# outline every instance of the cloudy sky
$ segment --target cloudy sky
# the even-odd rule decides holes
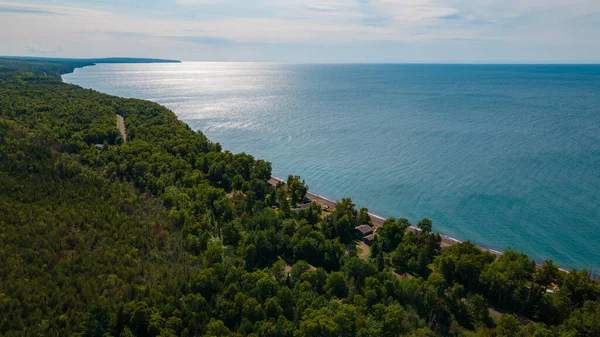
[[[600,63],[600,0],[161,0],[54,0],[0,1],[0,55],[19,55],[65,57],[95,57],[118,56],[170,58],[193,61],[369,62],[518,63],[579,62]]]

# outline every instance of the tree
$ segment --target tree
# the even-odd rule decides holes
[[[379,271],[383,271],[386,266],[386,264],[384,254],[383,252],[379,252],[376,257],[375,259],[375,263],[377,268]]]
[[[323,260],[322,264],[325,269],[330,270],[337,270],[341,267],[342,261],[346,254],[346,250],[344,246],[338,238],[333,240],[326,240],[320,247],[321,254],[323,254]]]
[[[368,209],[363,207],[363,208],[360,209],[359,212],[357,216],[357,225],[367,225],[372,226],[372,224],[373,224],[370,216],[368,212],[369,212]]]
[[[487,289],[490,299],[499,305],[514,309],[519,309],[525,303],[528,283],[532,280],[535,268],[535,262],[530,259],[524,254],[516,252],[512,250],[507,250],[499,259],[487,266],[485,270],[481,273],[480,280]]]
[[[331,301],[329,307],[329,308],[333,315],[333,319],[339,328],[339,337],[352,337],[356,336],[357,325],[356,322],[359,315],[356,309],[353,305],[343,304],[338,301]]]
[[[366,261],[355,257],[350,259],[346,262],[342,268],[342,271],[346,274],[348,278],[352,278],[355,283],[359,288],[363,286],[366,278],[375,275],[377,271],[375,267],[370,263]]]
[[[430,233],[429,231],[410,231],[405,234],[400,244],[391,255],[392,261],[398,268],[416,272],[423,275],[428,275],[428,264],[432,262],[434,258],[440,251],[441,237],[437,234]]]
[[[464,286],[467,290],[474,291],[480,291],[479,277],[482,271],[491,263],[496,259],[489,251],[484,251],[468,241],[445,248],[440,255],[435,258],[435,266],[436,270],[442,273],[447,281],[451,283],[455,282]]]
[[[552,260],[546,260],[540,269],[537,269],[534,276],[534,282],[542,288],[542,294],[546,293],[549,286],[554,283],[559,281],[560,277],[558,266],[554,264]]]
[[[347,296],[348,287],[347,286],[345,274],[341,272],[333,272],[328,276],[326,284],[326,291],[331,295],[339,298],[343,298]]]
[[[298,203],[303,201],[307,193],[308,189],[308,185],[305,184],[304,180],[301,181],[299,176],[289,175],[287,181],[287,185],[291,198],[291,203],[293,208],[296,208]]]
[[[569,319],[565,323],[563,330],[565,335],[574,336],[590,337],[595,336],[600,336],[600,303],[592,301],[587,301],[581,308],[574,311]]]
[[[533,276],[533,281],[529,289],[527,297],[527,312],[531,313],[535,315],[536,309],[540,310],[540,303],[549,286],[559,281],[559,268],[550,260],[546,260],[542,267],[537,269],[536,270]]]
[[[354,229],[357,223],[356,219],[355,206],[350,198],[344,198],[338,203],[337,203],[332,215],[325,217],[323,224],[323,231],[328,239],[340,238],[341,242],[346,243],[352,242],[354,237]]]
[[[314,225],[316,225],[319,221],[321,217],[322,212],[322,208],[318,203],[314,202],[312,202],[309,207],[304,208],[299,211],[298,214],[298,218],[306,220],[309,224]]]
[[[426,233],[430,233],[432,230],[432,222],[431,220],[427,218],[423,218],[418,224],[417,227]]]
[[[334,337],[339,336],[339,328],[327,308],[322,308],[318,310],[308,309],[302,315],[303,319],[300,323],[300,327],[298,332],[298,336],[305,337]]]
[[[283,309],[281,307],[279,303],[279,299],[276,297],[271,297],[266,300],[264,306],[265,314],[269,317],[277,318],[283,313]]]
[[[223,240],[223,244],[228,245],[237,246],[242,237],[241,232],[241,231],[236,224],[232,222],[227,222],[229,223],[224,224],[221,229],[221,235]]]
[[[592,280],[587,270],[577,271],[573,270],[568,273],[563,274],[560,283],[560,293],[565,295],[571,299],[571,305],[572,309],[579,308],[588,300],[596,301],[600,300],[600,289],[597,283]]]
[[[551,325],[557,325],[562,323],[569,315],[571,311],[571,303],[569,298],[560,292],[558,293],[547,293],[543,295],[537,310],[537,318],[544,323]]]
[[[250,178],[258,180],[265,181],[269,180],[271,177],[272,168],[271,163],[262,160],[258,160],[254,162],[254,164],[251,169],[251,173]]]
[[[501,337],[519,337],[519,335],[521,328],[519,321],[512,315],[504,314],[498,320],[498,324],[496,330],[496,336]]]
[[[130,320],[129,325],[136,336],[150,336],[148,332],[148,327],[149,323],[152,313],[152,311],[145,302],[139,302],[135,304],[135,309],[133,312]]]
[[[279,209],[282,211],[285,216],[289,216],[291,212],[291,206],[287,191],[283,185],[278,185],[276,189],[277,200],[279,205]]]
[[[106,307],[99,305],[95,305],[90,312],[87,317],[84,328],[83,337],[104,337],[108,333],[112,331],[110,320],[109,313]]]
[[[531,322],[521,329],[520,336],[546,337],[557,337],[558,335],[556,332],[548,328],[545,324],[541,323],[535,323]]]
[[[269,336],[293,337],[304,336],[503,336],[516,334],[520,337],[598,336],[600,286],[587,271],[562,272],[550,261],[538,268],[524,255],[508,251],[496,262],[469,242],[440,250],[440,236],[432,233],[431,221],[421,220],[418,231],[407,231],[408,219],[388,220],[378,232],[369,261],[358,259],[352,249],[354,226],[369,222],[366,208],[357,212],[351,199],[343,199],[328,217],[321,218],[321,209],[316,203],[298,212],[291,212],[291,199],[302,200],[284,184],[275,187],[267,183],[272,173],[270,164],[243,153],[233,154],[178,120],[174,113],[154,103],[110,96],[62,83],[59,74],[88,63],[79,61],[33,62],[0,59],[0,260],[0,335],[8,337],[25,336]],[[521,328],[511,316],[501,318],[495,332],[489,319],[488,300],[536,321]],[[122,144],[115,126],[115,112],[127,118],[128,142]],[[399,277],[385,269],[388,260],[401,269],[420,273],[421,277]],[[295,192],[307,186],[294,175],[288,184]],[[278,200],[283,203],[278,211],[271,208]],[[307,259],[314,267],[297,259]],[[95,144],[105,144],[101,151]]]
[[[483,323],[487,325],[492,325],[493,322],[491,317],[489,311],[488,303],[482,295],[478,294],[470,294],[467,298],[467,308],[469,317],[473,320],[473,325],[477,325],[475,323],[479,322]]]
[[[206,336],[209,337],[226,337],[230,336],[231,332],[230,331],[224,324],[221,320],[211,319],[206,328]]]
[[[281,260],[278,260],[273,264],[271,268],[270,273],[275,280],[280,284],[284,283],[286,279],[287,273],[285,272],[286,264],[284,260],[280,259]]]
[[[385,252],[390,252],[397,248],[401,241],[404,236],[405,231],[409,225],[400,221],[403,219],[396,221],[393,219],[386,219],[383,224],[378,230],[378,237],[381,243],[382,250]]]

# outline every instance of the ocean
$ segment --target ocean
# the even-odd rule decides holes
[[[203,63],[185,62],[180,64],[103,64],[84,68],[63,76],[64,81],[113,95],[151,100],[168,107],[182,120],[233,152],[245,152],[273,163],[273,176],[284,178],[289,174],[300,174],[313,192],[335,200],[350,196],[356,204],[384,217],[406,217],[414,223],[425,217],[432,219],[434,231],[496,250],[511,248],[524,252],[539,262],[549,258],[564,268],[600,267],[600,65],[594,65],[313,65],[250,63]]]

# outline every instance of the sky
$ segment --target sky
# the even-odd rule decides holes
[[[72,57],[147,57],[177,59],[187,61],[252,61],[321,63],[600,63],[600,0],[251,0],[54,0],[0,1],[0,55],[11,56]]]

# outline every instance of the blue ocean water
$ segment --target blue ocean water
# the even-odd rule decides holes
[[[284,177],[291,173],[302,175],[314,192],[336,200],[349,196],[359,205],[385,217],[406,217],[415,222],[424,217],[432,218],[435,231],[497,250],[510,247],[523,251],[538,261],[552,259],[563,267],[583,268],[600,265],[600,65],[307,65],[244,63],[184,63],[179,64],[117,64],[86,67],[64,76],[64,81],[114,95],[152,100],[168,107],[182,120],[233,152],[245,152],[273,162],[273,176]]]

